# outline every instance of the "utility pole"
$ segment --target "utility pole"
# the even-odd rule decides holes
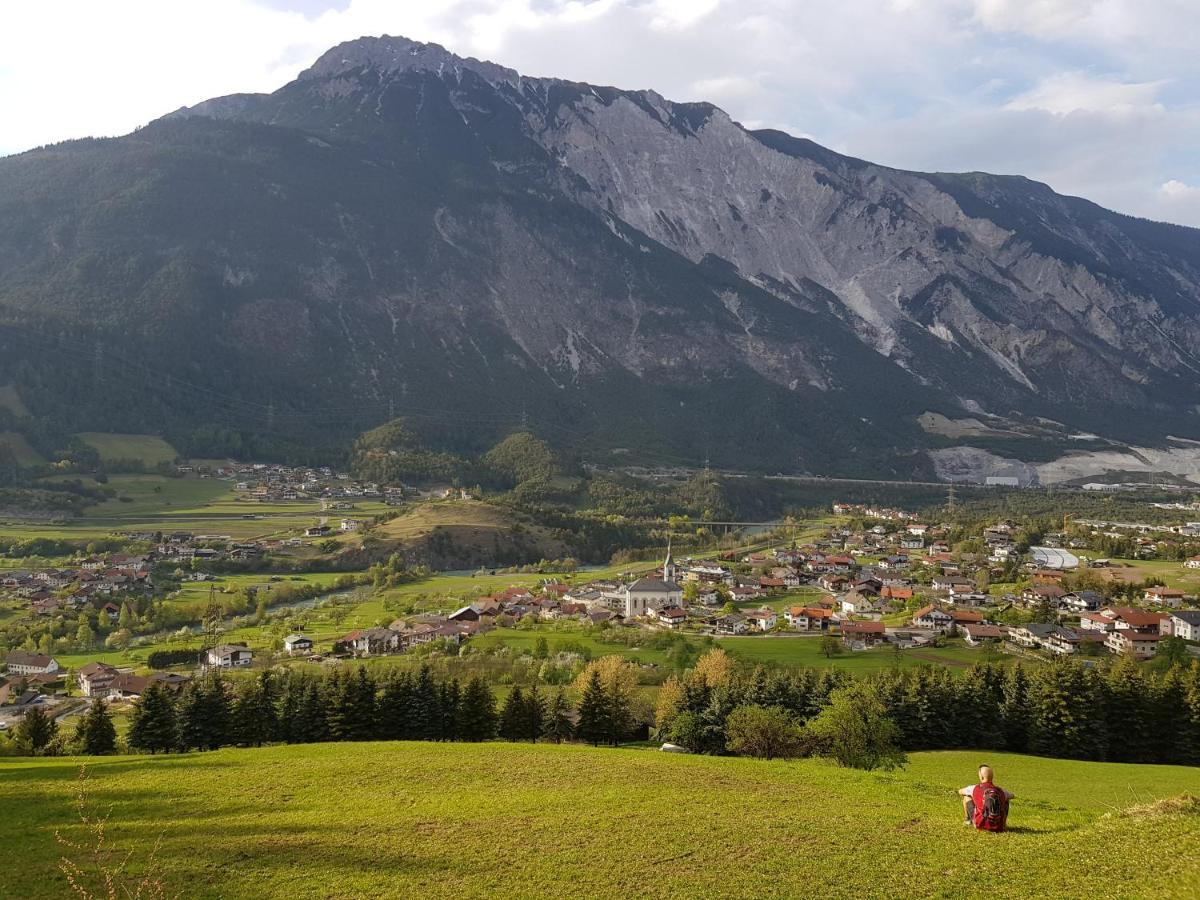
[[[956,494],[954,482],[949,482],[947,490],[947,494],[946,507],[948,511],[954,511],[956,504]]]

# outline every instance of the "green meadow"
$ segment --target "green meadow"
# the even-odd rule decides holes
[[[150,435],[89,432],[84,432],[77,435],[80,440],[97,450],[103,462],[114,460],[139,460],[148,467],[174,461],[178,455],[177,450],[160,437]]]
[[[7,860],[0,875],[3,895],[31,900],[71,895],[58,863],[63,855],[89,870],[86,855],[55,840],[87,841],[75,807],[81,765],[86,765],[85,810],[106,814],[113,863],[129,855],[129,871],[139,874],[157,843],[157,869],[168,894],[193,898],[531,897],[654,898],[703,897],[1195,897],[1200,890],[1200,813],[1196,801],[1170,799],[1200,789],[1200,771],[1188,768],[1087,763],[969,752],[915,753],[906,768],[886,774],[840,769],[820,760],[767,762],[568,745],[367,743],[313,745],[152,757],[0,760],[0,842]],[[982,834],[963,826],[956,788],[971,781],[981,760],[995,766],[998,782],[1016,793],[1007,834]]]

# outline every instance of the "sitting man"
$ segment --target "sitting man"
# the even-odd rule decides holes
[[[1000,832],[1005,830],[1010,800],[1014,799],[1014,794],[995,785],[993,781],[994,775],[990,766],[981,765],[978,772],[979,783],[962,788],[958,792],[962,797],[965,820],[965,824],[972,825],[978,830]]]

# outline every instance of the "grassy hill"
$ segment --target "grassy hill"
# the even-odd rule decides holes
[[[571,550],[563,541],[554,537],[549,529],[536,525],[512,511],[474,500],[459,499],[422,504],[374,529],[369,535],[385,547],[390,544],[402,549],[415,561],[429,563],[432,567],[453,569],[524,562],[541,558],[553,559],[569,555]]]
[[[160,437],[142,434],[123,434],[92,432],[83,432],[77,435],[83,442],[96,449],[100,455],[102,461],[125,460],[140,460],[146,467],[152,467],[164,462],[171,462],[178,456],[178,452],[168,443]]]
[[[377,743],[312,745],[152,758],[111,757],[88,762],[90,801],[97,811],[111,810],[107,833],[115,847],[143,860],[156,840],[169,889],[190,897],[561,897],[823,896],[1195,897],[1200,890],[1200,810],[1153,807],[1153,803],[1200,788],[1200,769],[1073,762],[988,753],[1001,783],[1016,793],[1009,834],[987,836],[962,826],[955,789],[971,780],[980,755],[971,752],[917,753],[902,772],[875,774],[839,769],[821,761],[765,762],[564,746]],[[0,760],[0,843],[7,857],[1,894],[31,899],[67,896],[54,831],[76,840],[84,835],[73,807],[79,759]]]
[[[13,431],[0,431],[0,444],[5,444],[10,448],[18,465],[27,467],[44,464],[46,460],[44,456],[35,449],[24,435]],[[0,394],[0,408],[4,405],[2,392]]]

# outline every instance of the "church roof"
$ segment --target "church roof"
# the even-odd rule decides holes
[[[643,577],[632,583],[627,589],[631,592],[652,592],[661,593],[681,591],[682,589],[673,581],[665,581],[659,578]]]

